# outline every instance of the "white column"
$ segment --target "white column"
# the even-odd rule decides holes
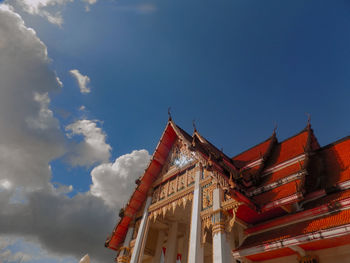
[[[203,263],[203,248],[201,244],[201,220],[200,216],[201,206],[201,196],[200,181],[200,177],[202,170],[201,165],[197,171],[196,171],[194,188],[192,205],[191,222],[190,236],[189,245],[188,259],[188,263]]]
[[[165,232],[163,230],[159,230],[157,240],[156,246],[155,255],[152,261],[152,263],[159,263],[160,261],[162,250],[165,238]]]
[[[131,242],[134,230],[134,223],[133,221],[131,222],[126,235],[123,245],[123,247],[128,247],[130,246],[130,242]]]
[[[213,229],[212,233],[213,237],[213,263],[231,263],[233,260],[230,249],[229,242],[226,237],[225,228],[224,222],[222,217],[223,217],[221,210],[221,202],[223,198],[223,191],[219,188],[213,189],[213,211],[218,211],[213,215],[215,221],[213,225]]]
[[[148,196],[146,200],[146,202],[143,214],[140,225],[138,231],[134,247],[130,262],[131,263],[137,263],[141,253],[140,253],[142,249],[142,241],[146,239],[147,226],[148,216],[148,209],[151,203],[152,197],[150,196]]]
[[[129,258],[129,250],[126,249],[129,248],[130,248],[130,241],[131,241],[134,229],[134,221],[132,221],[129,227],[123,244],[123,248],[121,250],[119,255],[117,259],[117,262],[120,263],[128,262]]]

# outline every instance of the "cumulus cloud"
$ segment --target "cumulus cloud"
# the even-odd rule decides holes
[[[97,126],[97,121],[89,120],[85,119],[83,120],[79,120],[67,126],[66,129],[68,137],[73,138],[71,137],[79,135],[83,136],[83,140],[79,143],[72,146],[71,150],[66,159],[74,166],[80,165],[81,166],[89,166],[95,163],[102,162],[107,162],[110,157],[111,146],[106,143],[106,135],[101,128]]]
[[[54,187],[51,182],[51,171],[49,163],[64,154],[66,141],[62,132],[59,128],[59,123],[50,108],[49,92],[58,90],[60,85],[55,74],[50,68],[50,63],[45,46],[36,35],[34,30],[27,28],[20,16],[4,5],[0,5],[0,77],[1,81],[0,100],[0,165],[1,169],[0,178],[0,237],[5,234],[31,237],[49,251],[56,254],[72,255],[79,259],[87,251],[101,262],[111,258],[108,250],[103,247],[104,240],[112,228],[115,220],[115,212],[105,205],[103,200],[88,193],[77,195],[73,198],[69,198],[64,194],[71,191],[73,187],[65,186]],[[71,129],[78,134],[81,130],[87,137],[87,144],[94,145],[105,158],[109,158],[109,148],[99,142],[106,137],[97,129],[92,134],[80,127],[72,125]],[[1,257],[14,259],[20,255],[3,248]],[[107,151],[100,149],[101,144]]]
[[[75,0],[7,0],[6,3],[10,4],[10,5],[23,11],[33,15],[37,15],[45,18],[51,23],[61,26],[63,23],[63,18],[61,12],[60,7],[65,5],[69,2],[73,2]]]
[[[108,163],[102,164],[94,168],[91,173],[93,183],[90,190],[92,194],[101,198],[105,201],[107,205],[114,208],[123,206],[129,197],[135,186],[135,180],[143,174],[144,170],[149,162],[151,156],[149,154],[146,150],[136,150],[131,153],[121,156],[112,163]]]
[[[51,173],[48,163],[61,155],[64,151],[64,137],[59,128],[59,124],[49,107],[49,101],[48,93],[59,89],[60,85],[55,74],[50,68],[50,61],[47,55],[46,47],[36,35],[35,31],[26,27],[21,17],[12,11],[4,5],[0,5],[0,73],[1,85],[0,108],[0,165],[1,169],[0,178],[1,185],[5,187],[16,186],[25,186],[32,189],[43,187],[49,183]]]
[[[77,258],[81,258],[87,251],[91,255],[95,262],[108,262],[112,257],[113,253],[104,248],[103,244],[105,239],[112,229],[116,219],[115,212],[105,205],[103,200],[88,193],[76,195],[72,198],[56,193],[52,190],[47,189],[28,193],[26,202],[13,204],[9,200],[8,192],[0,192],[1,201],[0,220],[0,233],[7,235],[15,235],[30,238],[40,243],[41,247],[49,251],[55,255],[71,255]]]
[[[90,191],[70,197],[65,195],[73,190],[72,186],[53,184],[51,180],[51,169],[49,163],[69,151],[68,157],[73,165],[90,165],[95,162],[105,162],[109,160],[111,148],[106,142],[106,135],[98,125],[97,121],[79,120],[67,126],[66,130],[73,139],[78,136],[82,137],[82,141],[70,147],[50,106],[50,92],[58,90],[62,85],[50,67],[50,63],[45,46],[36,35],[35,31],[26,27],[21,17],[5,5],[0,4],[0,77],[1,81],[0,102],[0,237],[9,236],[16,238],[25,238],[40,245],[42,249],[53,255],[60,257],[72,255],[77,261],[88,252],[93,263],[111,262],[115,253],[105,248],[103,244],[116,222],[116,213],[134,188],[134,180],[141,175],[149,160],[149,154],[144,150],[136,151],[116,159],[114,163],[99,164],[91,173],[93,182]],[[25,254],[25,251],[13,251],[7,243],[2,244],[0,239],[0,261],[16,260],[20,258],[29,260],[32,254]]]
[[[74,76],[77,81],[78,85],[79,85],[80,91],[82,94],[86,94],[91,92],[91,90],[88,86],[89,82],[90,84],[90,78],[86,75],[82,75],[77,69],[73,69],[71,70],[70,71],[71,75]]]
[[[74,0],[5,0],[6,3],[12,6],[32,15],[37,15],[42,17],[46,19],[51,23],[61,27],[64,21],[62,14],[62,10],[64,6],[65,6],[69,3],[74,2]],[[85,3],[85,10],[90,12],[90,6],[96,4],[98,0],[80,0]]]

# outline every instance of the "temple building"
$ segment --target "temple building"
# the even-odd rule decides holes
[[[304,130],[283,141],[279,142],[274,131],[271,137],[257,145],[231,158],[218,149],[207,140],[195,129],[192,135],[184,132],[170,117],[168,122],[147,168],[142,176],[137,180],[135,189],[126,205],[120,212],[120,219],[104,246],[117,252],[116,262],[145,263],[210,263],[253,262],[299,262],[306,263],[329,262],[350,262],[350,136],[323,147],[320,146],[309,122]]]

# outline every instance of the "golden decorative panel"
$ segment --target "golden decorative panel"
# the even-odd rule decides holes
[[[195,172],[192,168],[192,170],[189,170],[187,173],[187,185],[189,186],[193,184],[194,184],[195,180]]]
[[[180,168],[185,166],[193,161],[194,161],[194,153],[191,152],[186,145],[181,140],[177,140],[172,147],[168,156],[167,161],[162,170],[163,173],[166,173],[174,168]]]
[[[193,186],[186,184],[189,180],[189,176],[190,174],[194,174],[193,170],[196,170],[194,165],[191,166],[186,168],[186,170],[174,175],[174,176],[170,178],[166,181],[159,185],[154,188],[152,196],[152,206],[161,203],[169,201],[175,196],[175,198],[179,195],[181,195],[188,190],[193,188]]]
[[[202,191],[202,210],[205,210],[211,207],[212,207],[213,203],[213,191],[215,188],[216,187],[215,184],[211,183],[208,184],[203,186]]]
[[[185,188],[187,183],[186,180],[187,179],[186,172],[179,174],[178,178],[177,191],[179,191]]]
[[[152,204],[158,201],[160,197],[160,187],[156,187],[153,192],[152,197]]]
[[[159,200],[161,200],[167,197],[168,190],[169,188],[169,181],[168,181],[164,183],[160,186],[160,193]]]
[[[176,178],[170,180],[169,182],[169,186],[168,193],[169,196],[173,194],[177,191],[177,181],[178,177],[174,177]]]
[[[176,197],[174,198],[164,205],[160,207],[156,208],[150,212],[150,216],[149,218],[155,222],[158,216],[162,216],[164,218],[166,214],[170,211],[173,213],[175,212],[176,207],[181,206],[182,206],[185,208],[188,201],[192,201],[193,197],[193,193],[191,192],[187,193],[186,193],[182,196]]]

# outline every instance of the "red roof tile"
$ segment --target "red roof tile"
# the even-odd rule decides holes
[[[301,182],[300,178],[296,180],[280,186],[271,190],[255,196],[253,198],[254,201],[261,206],[263,206],[269,203],[292,195],[298,192],[298,186]]]
[[[325,163],[325,172],[327,179],[327,186],[331,186],[337,183],[345,181],[350,179],[350,138],[346,138],[341,141],[332,145],[327,146],[323,148],[321,154]]]
[[[259,144],[235,156],[232,159],[237,167],[241,168],[250,163],[259,159],[266,154],[273,139],[273,137],[270,137],[270,138]]]
[[[300,161],[300,162],[294,164],[286,167],[282,169],[272,173],[265,176],[264,175],[264,180],[262,185],[267,185],[277,181],[288,176],[296,173],[303,169],[302,165],[304,164],[304,161]]]
[[[350,210],[346,210],[338,212],[329,215],[317,218],[294,224],[287,226],[282,226],[281,228],[275,229],[255,235],[249,236],[237,250],[278,241],[289,238],[330,228],[339,226],[350,223]]]
[[[244,179],[246,180],[250,180],[251,176],[254,175],[259,172],[260,168],[260,164],[259,166],[255,166],[251,168],[243,170],[241,173]]]
[[[287,256],[291,255],[296,254],[296,252],[289,248],[282,248],[278,250],[274,250],[263,253],[256,255],[247,256],[246,258],[253,261],[260,261],[267,260],[280,257],[283,256]]]
[[[350,197],[350,189],[348,189],[343,191],[342,191],[327,195],[321,198],[310,202],[305,204],[304,207],[306,209],[310,209],[321,205],[328,204],[345,199],[346,198]]]
[[[308,137],[308,131],[306,130],[278,144],[275,148],[274,152],[272,153],[271,160],[267,166],[266,168],[270,168],[283,162],[293,158],[300,155],[304,153],[304,148],[306,145]]]

